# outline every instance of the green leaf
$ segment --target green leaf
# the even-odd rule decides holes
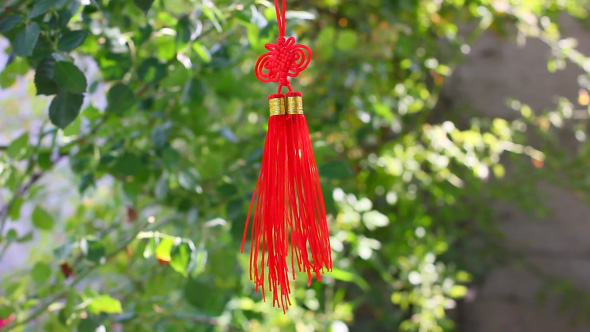
[[[205,63],[207,63],[211,62],[211,55],[208,49],[197,42],[196,42],[194,43],[193,44],[193,49]]]
[[[16,160],[23,160],[27,156],[29,148],[29,136],[28,132],[26,132],[13,141],[10,144],[7,148],[6,153],[9,158]]]
[[[69,91],[61,91],[52,101],[49,108],[49,117],[52,123],[59,128],[63,129],[73,122],[78,115],[82,106],[84,98],[82,94],[67,92]]]
[[[30,22],[25,28],[16,35],[13,44],[13,51],[15,55],[24,57],[32,55],[33,51],[38,39],[40,32],[40,27],[38,23],[34,22]]]
[[[132,61],[128,53],[105,53],[104,55],[98,56],[98,62],[104,79],[109,81],[121,79],[129,70],[132,66]]]
[[[4,319],[8,318],[12,313],[13,315],[14,310],[13,308],[7,305],[0,305],[0,319]]]
[[[155,250],[155,254],[157,259],[164,262],[169,262],[171,259],[171,251],[175,242],[172,239],[168,238],[162,238]]]
[[[201,178],[199,173],[196,169],[192,168],[190,169],[185,169],[179,172],[178,179],[180,186],[188,190],[195,191],[197,186],[199,185],[200,181]]]
[[[23,76],[29,71],[30,67],[27,60],[19,57],[14,59],[14,61],[0,72],[0,87],[7,88],[11,86],[15,83],[18,76]]]
[[[157,58],[148,58],[142,62],[137,71],[140,79],[146,83],[156,83],[160,81],[166,74],[166,69],[165,65],[160,62]]]
[[[67,326],[71,325],[72,323],[77,317],[76,315],[73,315],[76,310],[76,305],[79,301],[79,297],[77,291],[73,290],[69,290],[67,298],[63,307],[59,312],[58,317],[59,322]],[[79,326],[78,327],[78,332],[82,332]]]
[[[114,165],[114,173],[119,174],[126,177],[131,176],[138,176],[145,171],[145,165],[139,155],[129,152],[128,152],[118,157]]]
[[[147,15],[147,13],[151,7],[154,1],[155,0],[133,0],[134,4],[138,7]]]
[[[331,58],[333,54],[334,50],[334,43],[336,32],[334,28],[330,26],[328,26],[320,30],[317,38],[319,46],[320,53],[323,60],[326,60]]]
[[[461,298],[462,298],[466,295],[468,291],[467,287],[466,287],[462,285],[453,285],[449,291],[449,296],[456,299]]]
[[[147,259],[148,258],[152,257],[154,255],[156,247],[156,239],[153,237],[149,238],[149,239],[143,252],[143,257]]]
[[[4,33],[8,32],[21,22],[23,21],[22,17],[12,15],[4,18],[5,19],[0,20],[0,33]]]
[[[54,45],[49,41],[46,36],[41,35],[38,40],[33,50],[32,56],[31,54],[27,59],[31,67],[36,68],[40,63],[43,60],[54,53],[55,51]]]
[[[152,26],[148,23],[147,22],[144,26],[140,27],[136,33],[134,35],[133,39],[136,45],[137,46],[138,46],[149,40],[153,32],[153,30]]]
[[[350,50],[356,47],[357,43],[357,32],[353,30],[347,29],[339,32],[337,37],[336,44],[337,49],[341,50],[346,51]]]
[[[82,252],[86,259],[97,264],[103,264],[106,259],[105,254],[106,250],[103,244],[99,241],[93,238],[85,238],[80,241],[80,248]]]
[[[52,164],[51,159],[51,153],[48,151],[43,151],[38,153],[37,158],[37,163],[39,167],[43,170],[47,170],[51,168]]]
[[[165,147],[168,142],[171,129],[171,122],[165,122],[165,123],[161,125],[155,126],[152,132],[151,137],[155,148],[159,150]]]
[[[64,90],[74,93],[82,93],[86,92],[87,87],[87,83],[86,78],[82,72],[77,66],[72,63],[64,61],[60,61],[55,64],[54,72],[54,76],[55,80],[60,87]]]
[[[217,16],[221,17],[221,15],[219,15],[219,9],[215,6],[213,2],[208,2],[207,5],[202,7],[203,14],[209,19],[218,32],[222,32],[222,29],[220,23]]]
[[[54,249],[53,252],[54,255],[56,260],[60,261],[64,261],[69,258],[72,252],[73,247],[71,243],[67,240],[64,244]]]
[[[63,130],[63,135],[66,137],[78,135],[80,131],[81,127],[81,118],[79,115],[74,121]]]
[[[36,0],[34,4],[33,8],[29,14],[28,18],[31,19],[46,13],[48,10],[56,4],[57,0]]]
[[[191,106],[199,106],[203,103],[206,92],[206,89],[204,84],[200,79],[194,78],[187,82],[183,91],[181,98],[181,103],[185,104],[189,104]]]
[[[331,277],[337,280],[348,282],[354,282],[360,288],[364,291],[368,291],[371,287],[366,280],[365,280],[357,274],[347,271],[336,268],[334,268],[330,274]]]
[[[9,215],[12,221],[17,221],[20,217],[20,212],[22,205],[24,202],[23,198],[18,197],[20,198],[16,198],[10,206],[9,213]]]
[[[95,180],[94,176],[91,172],[90,174],[83,174],[81,178],[78,187],[79,193],[82,194],[89,188],[95,186]]]
[[[28,232],[28,233],[18,239],[17,242],[21,243],[31,241],[33,238],[33,232]]]
[[[123,313],[122,307],[120,301],[108,295],[102,295],[91,299],[91,301],[88,307],[89,311],[95,314],[104,313]]]
[[[5,237],[8,242],[18,239],[18,234],[16,230],[14,229],[9,229],[6,233]]]
[[[87,107],[82,113],[82,115],[91,121],[94,121],[102,117],[102,113],[99,110],[92,106]]]
[[[33,267],[31,271],[31,276],[34,282],[39,283],[43,283],[49,280],[49,279],[51,275],[51,268],[46,264],[41,262],[37,262]]]
[[[169,35],[163,34],[155,36],[154,43],[157,48],[157,57],[162,60],[169,61],[176,58],[176,42],[174,37]]]
[[[80,1],[64,0],[57,0],[59,1],[57,5],[56,4],[56,8],[61,8],[63,3],[63,5],[68,4],[68,6],[59,12],[58,23],[58,27],[62,28],[66,26],[73,16],[78,10],[81,5]]]
[[[178,168],[178,166],[180,162],[181,156],[179,152],[175,149],[171,147],[167,147],[163,150],[162,154],[162,158],[164,163],[166,167],[167,168],[171,170]]]
[[[158,199],[161,199],[165,198],[168,193],[168,188],[169,190],[167,176],[163,175],[162,175],[155,185],[154,190],[155,197]]]
[[[77,332],[99,332],[106,331],[106,328],[95,318],[88,318],[86,319],[82,319],[78,324],[77,328]]]
[[[59,39],[58,44],[58,49],[61,51],[67,52],[72,50],[81,45],[84,41],[88,34],[85,30],[74,30],[73,31],[69,31],[63,34],[63,36]]]
[[[178,20],[176,28],[177,33],[176,36],[176,47],[178,50],[182,48],[187,44],[197,38],[200,32],[200,22],[194,20],[187,16],[185,16]]]
[[[165,88],[177,87],[181,87],[185,85],[189,79],[191,74],[189,70],[178,60],[174,60],[168,67],[167,73],[166,77],[162,79],[160,85]]]
[[[59,88],[57,84],[54,79],[54,70],[56,61],[53,57],[49,56],[40,62],[35,72],[34,82],[37,90],[37,95],[51,95],[59,93]]]
[[[32,222],[34,226],[42,230],[50,230],[53,228],[54,224],[54,220],[51,214],[49,214],[46,210],[39,206],[36,206],[32,214]]]
[[[136,103],[135,95],[132,89],[128,86],[122,83],[118,83],[112,86],[107,94],[107,100],[108,104],[107,108],[107,112],[111,112],[120,115],[131,109]]]
[[[185,242],[181,242],[180,244],[174,246],[171,252],[170,266],[176,271],[180,273],[185,276],[187,276],[191,265],[194,265],[194,257],[195,249],[194,244]]]

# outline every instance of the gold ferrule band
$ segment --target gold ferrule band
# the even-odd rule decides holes
[[[303,114],[303,98],[300,96],[291,96],[287,97],[287,114]]]
[[[285,99],[283,98],[272,98],[274,99],[269,99],[269,106],[270,116],[277,115],[281,115],[285,114]]]

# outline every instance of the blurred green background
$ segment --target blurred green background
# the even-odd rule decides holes
[[[580,202],[590,202],[590,146],[588,142],[590,59],[576,49],[576,41],[561,35],[563,17],[587,26],[590,1],[474,0],[432,1],[345,0],[288,1],[287,33],[313,49],[312,64],[291,83],[302,92],[325,197],[334,258],[334,271],[308,288],[304,276],[293,282],[292,307],[287,314],[260,299],[248,277],[248,254],[238,254],[248,206],[259,170],[268,112],[266,96],[275,92],[275,85],[259,83],[253,73],[255,61],[278,36],[273,2],[258,0],[12,0],[0,2],[0,47],[3,51],[0,78],[0,331],[414,331],[418,332],[483,331],[464,327],[461,307],[469,305],[470,294],[498,267],[519,266],[541,279],[537,298],[557,297],[563,312],[575,311],[572,330],[590,316],[590,297],[569,279],[550,275],[506,246],[498,205],[508,201],[533,219],[549,215],[537,183],[542,180],[567,188]],[[567,65],[580,72],[574,88],[549,108],[531,106],[516,99],[499,101],[512,109],[510,116],[484,114],[449,97],[456,68],[468,62],[473,45],[484,35],[506,42],[538,41],[549,51],[548,61],[530,64],[530,70],[560,71]]]

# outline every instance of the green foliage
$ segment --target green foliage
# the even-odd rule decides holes
[[[15,36],[13,44],[13,51],[15,55],[20,56],[31,56],[34,48],[37,43],[38,38],[40,34],[40,25],[36,22],[31,22],[25,26],[23,30],[22,30]]]
[[[52,96],[47,109],[40,117],[52,123],[18,137],[0,151],[0,186],[11,192],[0,214],[0,257],[15,243],[38,240],[28,259],[30,265],[1,277],[0,319],[14,313],[16,320],[7,327],[16,331],[221,331],[346,331],[454,331],[454,325],[446,313],[466,294],[469,283],[497,263],[498,220],[489,201],[505,198],[537,213],[543,212],[535,201],[534,182],[557,169],[566,170],[572,185],[588,198],[590,183],[585,167],[590,159],[588,143],[584,141],[576,155],[545,161],[546,154],[559,152],[554,129],[560,120],[574,120],[567,102],[548,114],[537,113],[517,102],[512,103],[523,117],[512,121],[474,117],[468,121],[443,106],[441,93],[468,46],[485,31],[511,31],[547,42],[554,50],[549,67],[556,70],[568,60],[588,70],[590,61],[561,39],[555,19],[565,12],[587,20],[588,1],[511,1],[506,9],[486,1],[336,1],[289,2],[287,33],[312,48],[314,57],[310,67],[292,82],[295,88],[305,92],[305,105],[326,201],[334,258],[335,270],[307,288],[304,275],[293,282],[292,307],[286,315],[263,300],[248,277],[248,254],[239,254],[242,231],[260,165],[266,119],[266,98],[276,87],[256,82],[253,72],[254,61],[277,36],[274,9],[259,1],[117,0],[58,0],[16,1],[0,14],[0,33],[10,41],[10,62],[0,75],[0,87],[11,87],[19,76],[31,78],[31,94]],[[70,194],[56,191],[51,181],[39,181],[68,168]],[[520,180],[518,186],[503,180],[506,172],[500,160],[508,155]],[[527,145],[526,125],[540,132],[547,145],[537,149]],[[19,234],[9,220],[33,224],[36,233]],[[58,206],[49,206],[46,200],[60,194]],[[576,138],[588,129],[576,123]],[[22,210],[32,204],[30,220]],[[530,159],[540,169],[530,172]]]
[[[51,214],[41,207],[37,206],[33,211],[31,218],[33,225],[38,228],[42,230],[50,230],[53,228],[54,224],[54,220]]]

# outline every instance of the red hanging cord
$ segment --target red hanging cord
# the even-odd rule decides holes
[[[279,0],[274,0],[276,13],[278,29],[279,29],[279,37],[284,37],[285,35],[286,21],[286,15],[285,17],[286,9],[286,0],[282,0],[282,6],[279,5]]]
[[[286,0],[282,0],[282,6],[279,4],[280,0],[274,0],[277,17],[277,22],[279,33],[279,37],[276,42],[276,44],[268,43],[264,47],[270,51],[260,56],[255,66],[255,74],[258,79],[263,82],[275,82],[279,83],[277,94],[280,94],[283,87],[287,87],[290,93],[293,91],[288,78],[295,77],[309,65],[312,54],[310,48],[304,45],[297,44],[294,37],[285,38],[286,22]]]

